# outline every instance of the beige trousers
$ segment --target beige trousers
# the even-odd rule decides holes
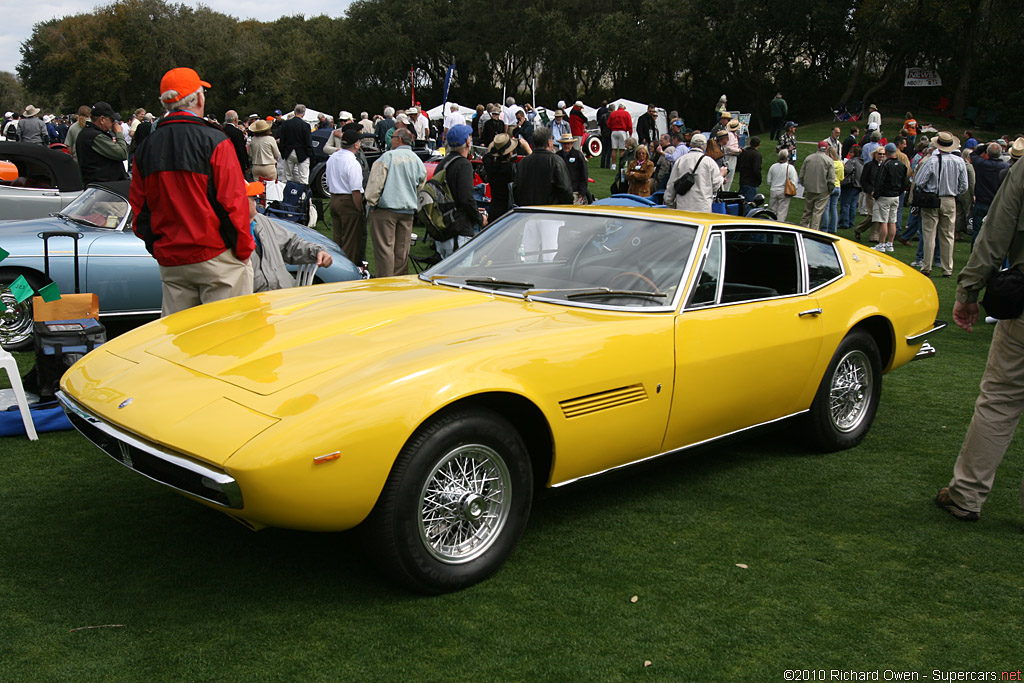
[[[227,249],[219,255],[206,261],[179,266],[159,267],[162,284],[162,317],[179,311],[205,303],[253,293],[253,270],[249,260],[239,261],[231,250]]]
[[[374,250],[375,277],[387,277],[407,274],[409,254],[414,216],[373,207],[368,216],[368,226]]]
[[[922,272],[929,273],[931,261],[927,258],[927,254],[934,254],[935,240],[939,240],[940,259],[943,274],[951,275],[953,271],[953,258],[954,234],[956,218],[956,198],[944,196],[940,198],[940,207],[921,210],[922,228],[923,252],[926,256],[926,265],[922,268]]]
[[[1024,319],[1002,320],[996,325],[973,417],[955,465],[953,477],[949,485],[951,497],[956,504],[967,510],[979,511],[992,488],[996,471],[1013,437],[1024,407]],[[1021,484],[1021,501],[1024,506],[1024,480]]]
[[[808,227],[812,229],[819,230],[822,217],[827,206],[829,197],[829,192],[818,193],[810,192],[805,192],[805,208],[800,223],[803,227]]]

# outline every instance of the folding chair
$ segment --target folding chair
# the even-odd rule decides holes
[[[299,265],[295,274],[296,283],[299,287],[312,285],[314,282],[314,277],[318,267],[316,262],[309,264],[301,264]]]
[[[0,369],[6,371],[18,405],[28,438],[33,441],[38,440],[38,436],[36,431],[16,360],[8,351],[0,348]]]

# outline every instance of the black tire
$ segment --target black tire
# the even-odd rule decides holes
[[[808,435],[813,446],[826,453],[852,448],[861,442],[868,432],[875,416],[880,401],[882,369],[879,351],[874,339],[867,332],[855,330],[846,336],[839,345],[826,371],[813,401],[808,418]]]
[[[329,199],[330,195],[326,180],[326,163],[321,163],[314,168],[311,174],[310,183],[310,187],[312,191],[313,197],[324,199]]]
[[[510,423],[496,412],[480,409],[455,410],[432,419],[413,434],[400,453],[374,509],[363,528],[375,560],[404,585],[421,593],[434,594],[459,590],[486,579],[499,570],[513,550],[526,525],[532,503],[533,475],[524,441]]]
[[[33,317],[32,298],[27,299],[19,304],[12,293],[7,288],[20,274],[9,272],[0,272],[0,289],[4,290],[0,296],[0,343],[6,351],[23,351],[31,348],[33,344]],[[37,289],[37,284],[34,279],[28,278],[31,285]]]

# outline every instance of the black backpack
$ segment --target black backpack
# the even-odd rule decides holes
[[[446,181],[447,162],[437,166],[431,179],[427,181],[418,193],[418,203],[417,216],[424,225],[429,235],[436,241],[446,241],[454,238],[457,234],[455,227],[456,204]]]
[[[696,178],[695,174],[701,163],[707,155],[705,152],[700,158],[692,170],[679,176],[675,182],[674,186],[677,196],[681,196],[686,194],[692,189],[696,182]]]

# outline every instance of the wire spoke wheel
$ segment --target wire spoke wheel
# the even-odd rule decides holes
[[[9,289],[4,288],[0,294],[0,343],[5,348],[13,350],[23,348],[31,338],[33,333],[33,317],[31,299],[19,303]],[[5,287],[1,283],[0,287]]]
[[[500,535],[509,515],[508,501],[511,489],[511,478],[505,460],[492,448],[479,444],[467,444],[455,448],[440,459],[426,478],[419,498],[419,532],[426,549],[438,561],[448,564],[467,563],[485,553]]]
[[[872,375],[871,363],[865,353],[855,349],[842,358],[833,377],[830,389],[830,415],[835,428],[842,432],[850,432],[859,426],[867,413],[870,403]]]

